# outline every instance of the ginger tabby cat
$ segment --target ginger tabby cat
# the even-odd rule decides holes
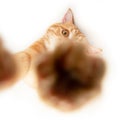
[[[89,44],[85,36],[78,28],[75,24],[73,14],[70,8],[64,16],[62,22],[54,24],[50,26],[45,34],[42,38],[38,40],[32,45],[23,51],[13,55],[1,52],[5,49],[4,48],[0,49],[0,59],[3,53],[7,57],[12,60],[8,63],[16,67],[12,67],[9,65],[3,65],[7,62],[5,58],[1,59],[0,66],[0,82],[3,89],[6,84],[6,80],[9,83],[13,83],[22,77],[27,74],[28,71],[33,69],[36,76],[37,88],[38,94],[43,100],[61,110],[66,111],[73,110],[80,107],[80,106],[101,91],[101,87],[102,79],[105,72],[105,63],[101,55],[101,49],[96,48]],[[7,78],[5,77],[10,69],[13,71]],[[2,46],[2,43],[0,43],[0,46]]]

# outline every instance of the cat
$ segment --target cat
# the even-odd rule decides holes
[[[33,69],[36,76],[37,82],[36,80],[37,85],[35,89],[37,89],[38,93],[38,95],[50,104],[62,110],[68,110],[66,111],[72,110],[78,108],[92,96],[96,95],[95,94],[100,92],[101,88],[101,84],[102,78],[105,72],[105,63],[102,57],[101,56],[101,49],[96,48],[89,44],[89,43],[85,36],[78,28],[75,24],[73,14],[71,9],[68,9],[68,10],[64,16],[61,23],[57,23],[50,26],[44,36],[31,45],[26,49],[21,52],[15,54],[10,56],[13,60],[12,64],[15,64],[16,67],[14,68],[17,72],[11,75],[9,80],[8,81],[12,80],[13,76],[17,76],[14,81],[26,75],[29,71]],[[4,59],[0,64],[2,64],[6,62]],[[6,71],[4,71],[4,76],[6,73]],[[4,81],[6,80],[1,80]]]
[[[85,36],[78,28],[75,24],[73,14],[70,8],[66,13],[61,23],[56,23],[49,27],[44,37],[43,38],[44,44],[45,42],[44,47],[47,51],[41,54],[43,56],[37,55],[41,57],[37,59],[36,64],[35,72],[37,77],[36,76],[37,82],[37,90],[40,97],[41,98],[49,104],[63,111],[68,111],[75,110],[86,103],[89,100],[100,93],[101,89],[102,79],[104,75],[105,71],[105,62],[102,57],[101,54],[101,49],[96,48],[91,45],[90,45]],[[33,44],[32,48],[36,47]],[[37,52],[39,53],[38,48]]]

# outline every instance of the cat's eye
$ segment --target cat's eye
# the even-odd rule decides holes
[[[65,29],[62,30],[62,35],[66,37],[70,36],[69,35],[69,31]]]

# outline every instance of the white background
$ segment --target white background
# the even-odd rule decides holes
[[[42,36],[48,27],[52,24],[56,22],[60,22],[64,14],[70,6],[73,11],[75,17],[75,21],[84,34],[85,33],[89,40],[92,44],[103,49],[103,54],[107,62],[107,71],[106,76],[104,79],[104,83],[102,95],[97,99],[94,100],[81,109],[75,112],[71,113],[62,113],[54,109],[49,107],[43,103],[39,100],[36,92],[31,88],[25,84],[22,80],[16,84],[16,85],[9,89],[0,93],[0,120],[61,120],[100,120],[104,119],[119,120],[120,118],[120,73],[119,66],[120,68],[120,9],[120,5],[119,0],[58,0],[60,1],[50,0],[0,0],[0,33],[4,39],[4,42],[7,48],[12,52],[17,52],[26,48],[36,40]]]

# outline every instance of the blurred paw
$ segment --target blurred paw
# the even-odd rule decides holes
[[[16,66],[13,56],[3,47],[2,42],[0,39],[0,89],[1,89],[10,85],[14,83],[12,82],[15,82],[15,79],[14,78],[16,74]]]
[[[68,42],[61,44],[56,48],[54,52],[50,53],[47,53],[40,58],[41,59],[37,61],[36,73],[38,81],[37,80],[38,88],[38,92],[42,99],[43,99],[54,106],[60,109],[65,110],[72,110],[79,107],[81,105],[86,102],[90,98],[94,96],[99,92],[100,92],[102,78],[104,74],[105,70],[105,64],[104,60],[96,55],[91,55],[87,53],[87,49],[85,45],[80,44],[76,44]]]

